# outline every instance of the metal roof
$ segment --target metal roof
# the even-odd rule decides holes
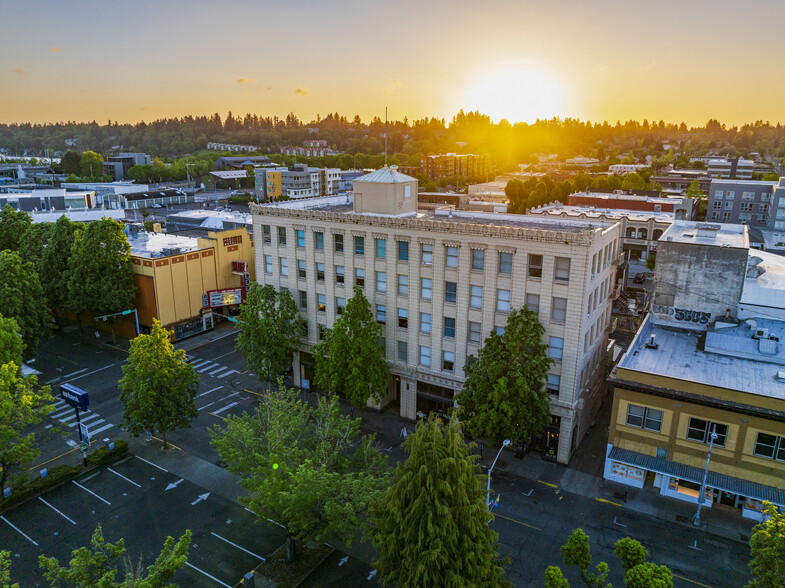
[[[703,477],[703,469],[651,456],[614,446],[608,455],[609,459],[648,470],[701,484]],[[709,471],[706,484],[710,487],[762,501],[769,501],[781,506],[785,506],[785,490],[715,472]]]
[[[388,167],[384,167],[355,179],[354,178],[354,183],[361,182],[388,183],[400,183],[418,181],[414,178],[399,172],[394,168]]]

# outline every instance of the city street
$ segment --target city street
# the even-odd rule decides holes
[[[8,537],[15,574],[31,586],[38,554],[56,555],[63,562],[72,549],[87,543],[96,524],[101,522],[110,541],[125,536],[130,555],[156,556],[166,535],[179,535],[187,527],[195,532],[189,567],[175,578],[181,585],[208,586],[232,584],[283,542],[283,533],[254,524],[252,515],[239,506],[236,499],[245,492],[225,470],[211,445],[208,430],[227,416],[253,410],[263,390],[239,354],[234,351],[235,331],[223,329],[181,343],[202,380],[196,403],[200,414],[189,429],[177,430],[166,436],[174,448],[164,453],[156,439],[148,446],[140,439],[131,439],[133,458],[77,481],[103,500],[70,483],[42,497],[63,515],[37,499],[7,513],[0,537]],[[517,586],[541,586],[545,567],[562,564],[559,549],[574,528],[582,527],[591,538],[593,562],[607,561],[611,569],[610,581],[623,586],[622,570],[612,551],[616,540],[629,535],[646,545],[654,562],[667,565],[674,573],[676,586],[739,586],[747,582],[748,545],[636,512],[620,504],[565,491],[555,484],[551,466],[521,477],[501,472],[504,459],[515,459],[510,456],[503,458],[493,476],[493,490],[502,496],[492,526],[499,532],[502,554],[510,558],[507,576]],[[96,443],[129,437],[121,428],[122,411],[117,384],[126,352],[112,346],[106,333],[96,340],[88,329],[81,339],[76,332],[60,333],[44,346],[35,367],[44,372],[39,381],[51,384],[56,395],[59,383],[70,382],[89,391],[90,411],[82,415]],[[369,543],[358,543],[329,557],[303,584],[307,586],[362,586],[377,583],[372,568],[373,550]],[[74,412],[59,401],[55,411],[39,428],[45,447],[33,471],[63,463],[81,463],[81,457],[55,430],[64,430],[72,441],[76,439]],[[363,433],[377,432],[379,446],[395,461],[406,458],[398,431],[405,424],[411,432],[414,426],[387,415],[367,416],[362,427]],[[575,586],[579,580],[576,570],[564,569]],[[204,504],[191,502],[206,491],[211,494]],[[164,489],[181,478],[177,491]]]

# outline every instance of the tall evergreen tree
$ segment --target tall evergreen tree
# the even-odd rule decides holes
[[[500,335],[494,331],[486,339],[475,360],[472,355],[467,362],[467,376],[463,388],[456,397],[461,417],[468,432],[476,438],[486,439],[495,444],[509,438],[513,445],[519,440],[526,440],[546,426],[550,418],[550,398],[543,385],[552,361],[547,354],[547,346],[542,341],[545,331],[536,314],[525,307],[510,311],[504,333]]]
[[[140,335],[132,340],[128,358],[122,367],[124,375],[119,384],[121,401],[124,405],[124,418],[127,430],[136,437],[144,430],[155,431],[162,435],[164,448],[167,448],[167,432],[183,427],[189,427],[192,420],[198,416],[195,399],[201,378],[186,359],[184,350],[174,350],[169,333],[155,318],[150,335]]]
[[[380,342],[384,332],[383,328],[374,318],[370,304],[359,287],[355,287],[353,297],[347,301],[345,309],[335,322],[332,329],[327,330],[322,341],[313,348],[316,366],[315,383],[332,393],[343,394],[357,408],[364,409],[370,397],[379,402],[386,393],[386,386],[389,376],[389,368],[384,358],[384,350]]]
[[[239,321],[241,330],[237,338],[236,347],[245,357],[249,366],[255,371],[259,380],[266,378],[269,383],[283,375],[291,365],[293,355],[299,348],[299,342],[306,324],[299,314],[295,303],[288,290],[277,291],[270,285],[262,286],[256,283],[252,283],[245,301],[240,309]]]
[[[408,456],[405,462],[397,466],[392,485],[384,496],[371,510],[375,527],[371,536],[380,556],[375,563],[384,584],[406,587],[457,586],[507,586],[504,570],[505,561],[499,558],[498,534],[490,529],[488,522],[490,517],[486,504],[485,478],[476,462],[477,456],[471,455],[456,419],[446,423],[434,418],[426,422],[420,422],[415,433],[409,436],[403,444]]]

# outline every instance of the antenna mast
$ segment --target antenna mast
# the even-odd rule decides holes
[[[384,164],[386,168],[387,166],[387,144],[388,124],[387,107],[385,107],[385,162]]]

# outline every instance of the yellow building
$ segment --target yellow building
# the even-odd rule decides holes
[[[704,506],[736,510],[746,517],[760,520],[763,499],[785,507],[785,346],[778,344],[785,339],[785,322],[771,319],[720,319],[704,333],[655,324],[651,315],[644,323],[610,379],[614,390],[613,405],[604,477],[628,486],[657,488],[662,495],[697,503],[706,465],[709,460]]]
[[[213,313],[226,314],[244,298],[246,285],[255,279],[253,243],[248,231],[241,229],[210,232],[204,237],[193,237],[156,233],[133,233],[128,237],[132,247],[132,268],[138,292],[136,306],[141,330],[149,329],[154,317],[172,330],[176,340],[211,329],[214,323]]]

